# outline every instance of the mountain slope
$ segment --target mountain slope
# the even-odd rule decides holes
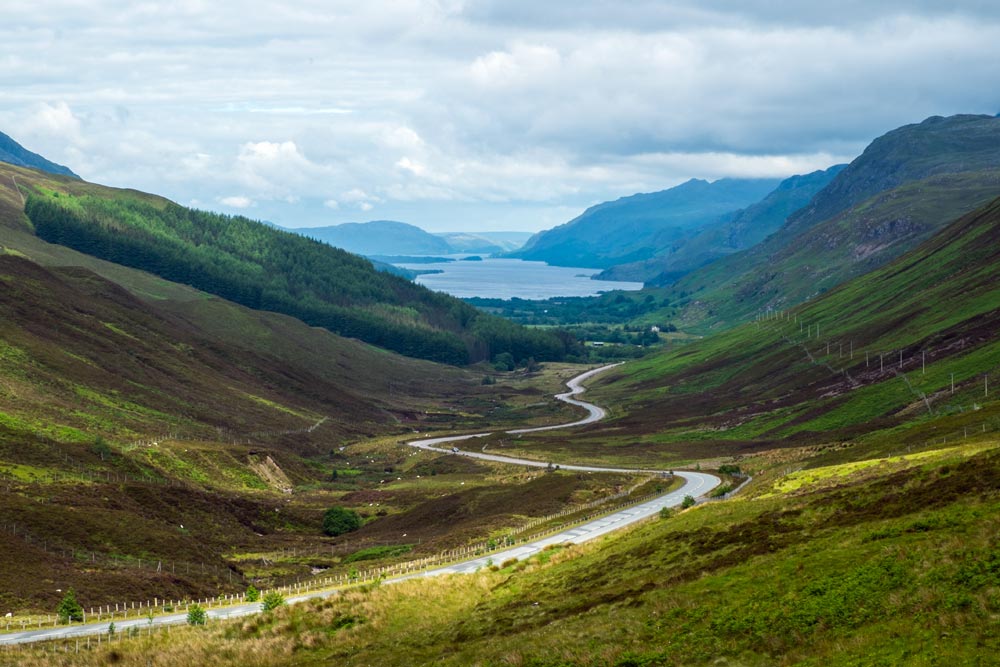
[[[420,228],[406,223],[391,221],[372,221],[363,223],[347,223],[331,226],[294,229],[295,232],[356,254],[389,256],[396,255],[421,255],[448,254],[451,250],[447,241]]]
[[[747,453],[764,448],[863,440],[881,428],[895,429],[890,440],[870,440],[872,448],[904,443],[926,448],[935,436],[1000,417],[1000,403],[984,403],[984,373],[990,374],[989,384],[1000,382],[1000,272],[1000,199],[993,202],[957,220],[916,249],[891,262],[791,310],[770,315],[671,351],[632,362],[604,386],[591,389],[596,399],[609,402],[626,417],[595,427],[587,439],[597,448],[618,442],[638,452],[653,449],[666,459]],[[578,440],[574,445],[578,453],[585,447]],[[645,446],[635,441],[641,432]]]
[[[785,308],[893,259],[926,239],[950,221],[988,202],[996,193],[996,180],[1000,167],[1000,118],[985,116],[956,116],[948,118],[932,118],[919,124],[906,126],[879,137],[807,205],[792,215],[780,230],[756,246],[716,261],[678,280],[673,287],[673,300],[685,299],[689,304],[684,315],[687,326],[702,330],[737,322],[763,307]]]
[[[311,324],[412,356],[456,364],[490,357],[507,350],[517,358],[558,359],[565,351],[565,341],[551,332],[531,331],[481,313],[457,299],[428,290],[405,279],[376,271],[367,260],[304,237],[240,217],[229,217],[186,209],[159,197],[72,181],[32,177],[25,169],[17,179],[23,191],[15,194],[9,187],[3,201],[10,215],[4,221],[15,228],[26,223],[17,208],[25,189],[31,193],[27,199],[28,222],[41,238],[175,281],[185,283],[250,307],[287,313]]]
[[[591,207],[578,217],[556,228],[537,234],[520,250],[510,255],[521,259],[545,261],[553,265],[601,268],[645,260],[703,227],[762,199],[780,183],[774,179],[723,179],[710,183],[703,180],[693,179],[673,188],[659,192],[634,195]]]
[[[732,219],[709,225],[691,237],[680,240],[677,244],[661,250],[657,256],[643,262],[615,266],[602,272],[597,277],[608,280],[633,280],[656,285],[669,284],[698,267],[735,252],[755,245],[780,228],[791,214],[804,206],[842,170],[845,165],[837,165],[828,169],[786,179],[762,200],[736,213]]]
[[[52,162],[41,156],[26,149],[5,133],[0,132],[0,162],[37,169],[50,173],[78,178],[69,168]]]

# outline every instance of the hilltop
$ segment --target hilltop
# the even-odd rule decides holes
[[[293,231],[354,253],[368,256],[375,255],[387,256],[402,255],[425,255],[448,254],[452,249],[446,240],[425,231],[417,226],[395,221],[371,221],[363,223],[346,223],[323,227],[301,228]]]
[[[675,187],[658,192],[638,194],[590,207],[578,217],[553,229],[536,234],[519,250],[509,255],[520,259],[544,261],[554,265],[602,268],[643,261],[661,253],[670,246],[712,224],[717,224],[741,209],[764,198],[780,183],[774,179],[721,179],[712,183],[698,179],[692,179]]]
[[[658,251],[655,257],[641,262],[614,266],[597,275],[598,279],[639,281],[652,285],[668,285],[699,267],[757,244],[781,228],[790,215],[805,205],[846,166],[837,165],[825,170],[790,177],[782,182],[762,200],[739,211],[717,223],[707,225],[694,234]]]

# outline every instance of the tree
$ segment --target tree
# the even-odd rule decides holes
[[[104,461],[111,457],[112,453],[111,447],[103,437],[97,436],[91,448],[91,451],[99,456],[103,462]]]
[[[696,503],[695,499],[691,495],[686,495],[683,500],[681,504],[681,508],[686,509],[691,507],[695,505]]]
[[[189,609],[187,615],[187,622],[189,625],[196,626],[205,625],[207,621],[207,614],[205,608],[195,602]]]
[[[260,594],[258,590],[251,584],[247,589],[245,596],[246,602],[256,602],[260,600]]]
[[[500,371],[512,371],[515,367],[515,361],[513,355],[509,352],[501,352],[494,356],[493,363],[495,370]]]
[[[336,536],[356,530],[362,526],[362,519],[357,512],[339,506],[330,508],[325,512],[323,520],[323,529],[324,533],[330,536]]]
[[[262,612],[268,612],[286,604],[285,599],[276,589],[268,592],[263,596],[262,603]]]
[[[57,607],[57,614],[61,623],[66,623],[83,621],[83,611],[82,607],[77,601],[74,590],[70,587]]]

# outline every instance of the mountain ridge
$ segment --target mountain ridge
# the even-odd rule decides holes
[[[780,183],[780,179],[721,179],[711,182],[701,179],[691,179],[679,185],[659,192],[635,194],[592,206],[575,218],[552,229],[540,232],[531,238],[523,248],[508,255],[516,258],[545,261],[555,265],[606,269],[612,266],[643,261],[655,255],[660,250],[691,234],[691,230],[717,222],[764,197]]]
[[[0,131],[0,161],[17,166],[33,168],[57,175],[61,175],[79,179],[79,176],[67,167],[53,162],[25,148],[4,132]]]

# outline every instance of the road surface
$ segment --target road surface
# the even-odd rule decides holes
[[[512,558],[524,559],[540,552],[550,545],[583,542],[597,538],[618,529],[657,514],[661,508],[679,506],[686,495],[696,497],[706,494],[722,482],[714,475],[688,471],[673,471],[686,482],[680,489],[636,506],[630,507],[535,541],[473,559],[387,580],[386,584],[411,579],[474,572],[493,563],[499,564]],[[60,626],[0,634],[0,645],[76,638],[108,633],[109,621],[70,626]],[[557,425],[505,431],[514,434],[566,428],[588,424],[602,419],[606,414],[601,407],[574,398],[585,391],[582,382],[619,364],[612,364],[583,373],[567,382],[568,392],[555,396],[560,400],[587,409],[588,416],[578,421]],[[151,626],[156,627],[186,623],[186,612],[152,618],[118,619],[114,620],[116,633],[128,632],[132,628],[146,630]],[[440,447],[444,444],[483,437],[491,433],[479,433],[413,441],[406,444],[425,450],[454,453],[451,447]],[[260,602],[206,610],[209,622],[260,613]],[[459,451],[458,455],[479,459],[526,466],[547,467],[548,463],[535,460],[500,456],[479,452]],[[661,473],[667,471],[561,464],[560,469],[593,472]],[[335,588],[288,597],[287,601],[292,604],[308,599],[328,597],[337,593]]]

